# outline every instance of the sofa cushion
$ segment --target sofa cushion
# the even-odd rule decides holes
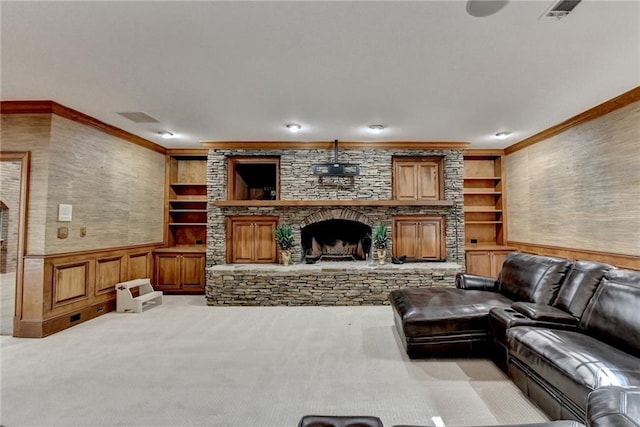
[[[529,326],[516,326],[507,330],[507,337],[510,358],[518,360],[537,376],[549,383],[582,408],[586,407],[588,393],[594,389],[605,385],[640,386],[640,366],[638,358],[598,340],[581,332],[551,329]]]
[[[561,258],[534,255],[512,252],[506,258],[498,278],[498,288],[500,293],[513,300],[549,304],[553,301],[562,282],[571,265],[571,261]]]
[[[640,358],[640,271],[635,271],[619,269],[615,269],[607,272],[595,292],[583,314],[579,325],[586,333],[636,356]]]
[[[587,407],[587,420],[590,427],[636,427],[640,426],[640,388],[636,387],[618,387],[612,386],[598,389],[594,391],[589,395]]]
[[[608,264],[592,261],[581,260],[574,263],[567,274],[566,278],[560,288],[556,299],[552,305],[571,314],[575,317],[579,319],[582,315],[588,303],[605,273],[615,267]]]
[[[408,339],[412,337],[434,337],[445,335],[467,334],[471,332],[478,332],[486,335],[488,328],[488,313],[492,307],[509,307],[512,301],[504,296],[494,292],[468,290],[453,288],[431,288],[421,289],[408,288],[391,291],[390,296],[391,304],[401,317],[404,335]]]

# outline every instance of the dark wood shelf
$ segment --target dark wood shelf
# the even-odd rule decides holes
[[[279,207],[302,206],[454,206],[456,202],[449,200],[414,200],[410,201],[394,200],[220,200],[212,202],[215,206],[224,207]]]

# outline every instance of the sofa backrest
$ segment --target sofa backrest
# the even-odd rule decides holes
[[[640,271],[613,269],[606,273],[587,306],[580,321],[579,328],[589,335],[631,354],[640,357]]]
[[[561,258],[526,254],[512,251],[507,257],[498,278],[498,291],[514,301],[522,301],[549,304],[553,301],[562,282],[572,263],[568,260]]]
[[[612,265],[594,261],[581,260],[574,263],[567,274],[552,305],[569,313],[579,319],[582,315],[588,303],[604,275],[608,271],[614,268]]]

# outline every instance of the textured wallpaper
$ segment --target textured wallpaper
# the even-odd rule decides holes
[[[161,242],[163,237],[164,173],[165,159],[163,155],[107,134],[85,125],[52,114],[2,115],[2,151],[31,151],[26,254],[31,255],[44,255]],[[58,223],[58,207],[60,203],[73,205],[73,220],[69,223]],[[69,237],[58,240],[56,230],[60,226],[69,227]],[[80,237],[80,227],[87,227],[87,237]]]
[[[506,156],[508,227],[508,239],[511,241],[632,255],[640,255],[640,102],[636,102],[599,118],[579,125],[548,139]]]

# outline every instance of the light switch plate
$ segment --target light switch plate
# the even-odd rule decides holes
[[[69,231],[68,227],[59,227],[57,230],[57,237],[60,239],[66,239],[68,236],[68,231]]]
[[[59,204],[58,219],[59,222],[71,222],[72,220],[72,205],[68,204]]]

